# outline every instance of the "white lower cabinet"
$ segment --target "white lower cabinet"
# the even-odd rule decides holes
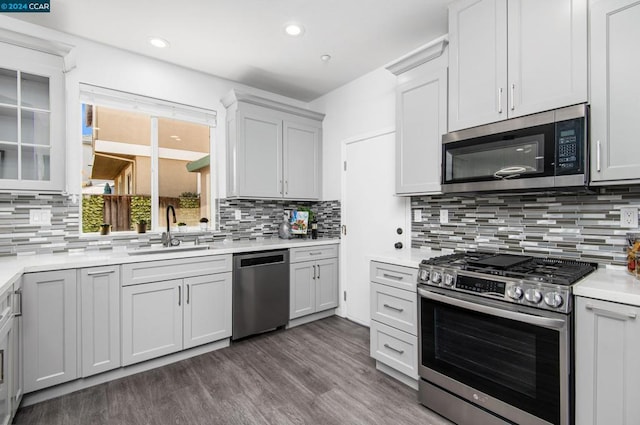
[[[231,336],[232,277],[231,266],[231,255],[224,256],[224,261],[214,257],[221,273],[203,274],[201,270],[210,270],[213,259],[200,260],[202,268],[198,262],[184,266],[176,265],[171,269],[171,276],[182,278],[168,280],[154,281],[144,278],[145,283],[133,284],[143,280],[139,271],[153,269],[156,262],[139,263],[127,265],[128,272],[122,285],[122,362],[125,366],[223,339]]]
[[[128,365],[179,351],[182,347],[182,302],[181,298],[182,280],[172,280],[168,281],[122,287],[122,335],[123,365]]]
[[[77,357],[77,303],[76,270],[62,270],[46,272],[25,274],[23,278],[24,372],[24,389],[26,393],[69,381],[78,378]]]
[[[325,248],[310,250],[301,247],[300,252],[296,249],[290,249],[291,262],[290,267],[290,320],[333,308],[338,307],[338,289],[339,285],[338,276],[338,259],[333,257],[337,256],[337,246],[331,246]],[[308,258],[318,258],[309,262]]]
[[[184,279],[184,283],[186,291],[186,297],[184,307],[183,348],[188,348],[230,337],[232,329],[232,272],[202,276]]]
[[[410,386],[417,388],[418,369],[418,302],[416,290],[417,274],[417,269],[398,265],[372,261],[370,267],[371,290],[370,301],[371,320],[370,325],[370,355],[375,359],[378,369],[381,364],[387,366],[383,370]]]
[[[576,308],[576,424],[585,425],[636,424],[640,422],[640,386],[640,369],[637,364],[640,357],[640,308],[632,306],[582,297],[577,297]]]
[[[81,376],[86,377],[117,368],[121,366],[120,303],[120,266],[114,266],[79,269],[80,311],[81,369]]]
[[[13,310],[14,314],[13,321],[13,326],[10,344],[11,348],[12,370],[11,389],[12,415],[15,415],[24,393],[23,364],[23,328],[22,305],[22,281],[20,280],[14,284],[14,305]]]

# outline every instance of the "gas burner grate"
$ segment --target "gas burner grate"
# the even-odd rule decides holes
[[[548,258],[540,258],[510,254],[502,254],[479,252],[469,252],[467,253],[459,253],[442,256],[422,261],[422,265],[448,267],[475,272],[526,280],[567,286],[571,285],[598,268],[596,264],[571,260]]]

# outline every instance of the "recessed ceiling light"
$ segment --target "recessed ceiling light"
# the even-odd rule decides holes
[[[165,48],[169,46],[169,42],[166,40],[162,38],[158,37],[150,37],[149,39],[149,43],[153,46],[159,48]]]
[[[180,137],[176,135],[171,135],[170,138],[174,139],[178,139]]]
[[[293,37],[297,37],[302,35],[304,32],[304,28],[302,25],[295,23],[290,23],[286,24],[284,29],[286,33],[287,34]]]
[[[331,56],[327,54],[325,54],[321,56],[321,60],[324,62],[327,62],[331,60]]]

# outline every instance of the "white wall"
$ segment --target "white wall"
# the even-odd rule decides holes
[[[79,96],[79,83],[84,83],[188,105],[217,111],[218,125],[215,131],[215,147],[216,151],[219,183],[219,196],[226,197],[225,130],[225,109],[219,100],[232,89],[236,88],[278,101],[305,108],[309,106],[306,103],[253,88],[231,81],[164,62],[159,60],[83,39],[5,16],[0,16],[0,41],[6,41],[25,35],[42,40],[43,45],[61,43],[73,46],[65,61],[72,66],[66,73],[67,135],[67,192],[72,193],[81,193],[81,167],[73,164],[81,164],[82,158],[81,127],[81,116]]]
[[[326,117],[323,123],[323,200],[330,200],[342,199],[341,193],[342,145],[345,140],[349,140],[395,127],[395,98],[396,76],[383,68],[379,68],[313,101],[309,105],[310,109],[325,113]],[[372,162],[377,159],[371,158]]]

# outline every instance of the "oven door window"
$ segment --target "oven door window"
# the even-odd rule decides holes
[[[551,423],[560,423],[560,336],[558,331],[467,310],[430,300],[421,297],[422,365]]]
[[[457,183],[551,176],[554,174],[554,124],[549,124],[522,130],[517,133],[506,133],[476,138],[457,142],[453,142],[443,145],[444,170],[445,183]]]

